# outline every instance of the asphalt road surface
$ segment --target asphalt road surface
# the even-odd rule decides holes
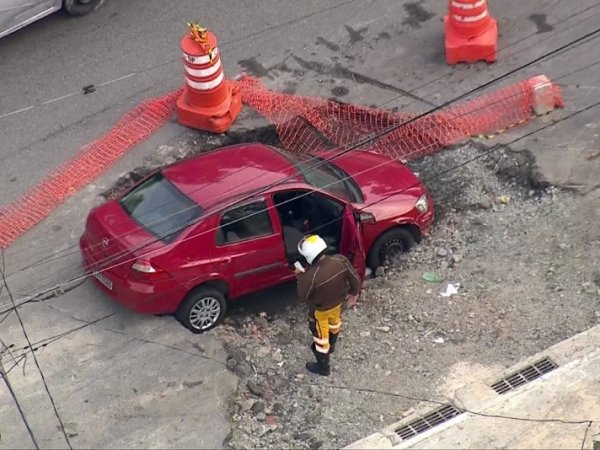
[[[599,10],[596,0],[580,0],[567,8],[554,1],[538,1],[532,14],[531,4],[512,0],[493,7],[501,29],[499,61],[494,65],[447,67],[444,62],[441,18],[447,5],[437,0],[418,2],[394,2],[387,0],[219,1],[109,0],[95,13],[77,19],[58,13],[0,40],[0,203],[4,205],[20,197],[28,188],[87,143],[103,135],[120,116],[145,99],[183,86],[183,70],[178,42],[187,31],[186,22],[199,20],[217,34],[227,77],[232,77],[244,70],[266,80],[271,88],[326,97],[335,96],[344,101],[421,112],[525,63],[597,27]],[[220,447],[229,432],[228,402],[238,380],[224,368],[226,355],[220,343],[210,335],[194,336],[169,317],[149,317],[127,312],[86,283],[69,292],[44,302],[28,303],[19,308],[31,341],[40,343],[36,354],[73,447]],[[9,286],[17,299],[76,274],[80,266],[76,248],[62,258],[20,272],[21,267],[76,244],[88,210],[101,201],[98,194],[112,185],[119,175],[138,166],[160,146],[188,139],[188,132],[173,120],[78,194],[61,205],[49,218],[18,240],[4,253]],[[536,141],[520,142],[516,147],[531,150],[546,177],[554,182],[584,190],[597,185],[598,159],[586,159],[589,148],[597,148],[596,109],[542,133]],[[65,441],[15,314],[9,312],[10,300],[5,289],[0,295],[0,338],[12,351],[1,356],[6,371],[12,368],[9,377],[41,447],[65,447]],[[560,58],[544,61],[505,80],[511,82],[541,73],[560,78],[569,101],[564,114],[587,107],[598,100],[597,41],[591,40],[570,51],[567,65]],[[5,387],[0,385],[0,444],[8,448],[32,447],[27,432]],[[84,86],[94,85],[95,92],[83,94]],[[519,127],[507,134],[512,139],[521,132]]]

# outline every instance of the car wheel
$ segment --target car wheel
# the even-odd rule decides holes
[[[411,232],[407,229],[401,228],[395,228],[384,233],[378,238],[371,248],[367,261],[368,266],[373,270],[389,261],[397,259],[401,254],[409,251],[415,243],[415,238]]]
[[[187,328],[195,333],[201,333],[209,330],[219,324],[223,319],[225,315],[227,307],[227,300],[222,292],[213,288],[199,288],[190,292],[181,304],[176,314],[177,319]]]
[[[66,12],[70,15],[75,16],[79,16],[87,14],[91,12],[101,4],[105,0],[64,0],[63,6]]]

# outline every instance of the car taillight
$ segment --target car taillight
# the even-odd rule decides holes
[[[171,278],[170,274],[159,267],[150,263],[146,261],[140,260],[136,260],[131,267],[130,271],[132,278],[137,279],[143,281],[150,281],[166,279]]]

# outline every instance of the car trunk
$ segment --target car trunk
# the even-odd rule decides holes
[[[165,245],[156,239],[153,235],[142,229],[136,222],[131,219],[117,201],[111,201],[93,210],[89,215],[83,237],[90,270],[106,269],[110,273],[125,279],[135,258],[161,248]]]

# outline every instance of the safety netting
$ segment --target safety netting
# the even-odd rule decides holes
[[[83,188],[118,160],[131,148],[144,140],[167,121],[173,115],[177,97],[181,91],[179,90],[162,96],[146,100],[124,115],[110,131],[99,139],[83,147],[77,155],[63,163],[16,201],[0,209],[0,248],[6,248],[16,239],[45,218],[67,198]]]
[[[260,80],[247,76],[238,80],[244,104],[256,110],[275,124],[280,141],[287,150],[294,152],[311,153],[326,149],[360,148],[406,161],[424,156],[454,144],[468,137],[496,133],[510,127],[527,122],[535,116],[534,111],[547,111],[563,105],[562,95],[559,88],[544,77],[534,77],[458,104],[453,104],[428,113],[410,112],[398,112],[341,103],[333,100],[274,92],[266,88]],[[6,248],[16,239],[45,218],[67,198],[84,187],[121,158],[126,152],[149,136],[173,116],[181,89],[159,97],[146,100],[124,116],[107,134],[83,148],[76,156],[66,161],[16,201],[0,209],[0,248]]]
[[[334,150],[355,147],[385,155],[404,161],[419,158],[454,144],[468,137],[498,133],[506,129],[526,122],[535,117],[535,112],[544,102],[546,110],[563,106],[562,94],[558,86],[537,77],[512,84],[495,91],[464,102],[437,109],[429,113],[416,113],[395,112],[341,103],[329,99],[285,94],[269,90],[258,79],[247,76],[239,80],[244,104],[258,111],[275,125],[282,145],[292,152],[311,153],[325,149]]]

